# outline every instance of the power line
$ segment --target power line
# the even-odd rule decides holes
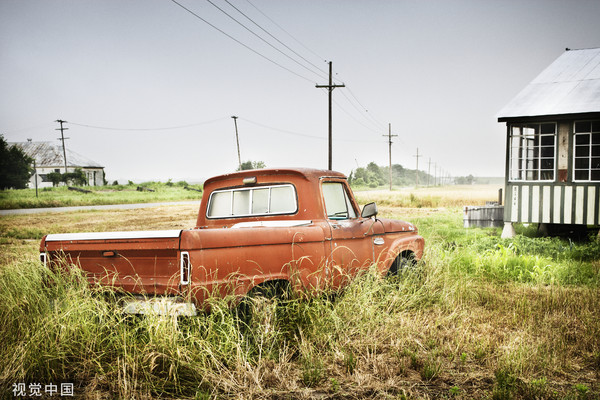
[[[271,126],[261,123],[244,118],[238,116],[238,119],[251,124],[264,128],[290,135],[308,138],[313,139],[324,140],[328,139],[325,137],[317,136],[283,129]],[[372,143],[379,143],[382,141],[370,140],[364,140],[342,139],[336,139],[337,141],[346,142]]]
[[[185,125],[167,127],[151,128],[124,128],[114,127],[96,126],[82,123],[68,122],[72,125],[95,129],[105,130],[120,131],[160,131],[181,129],[210,124],[216,122],[217,122],[225,119],[229,117],[223,117],[208,121],[191,124]]]
[[[272,63],[301,78],[308,81],[312,81],[308,78],[288,68],[264,55],[225,32],[183,5],[175,0],[170,0],[191,14],[244,47]],[[358,99],[351,90],[350,93],[355,100],[362,108],[357,107],[355,103],[346,94],[342,92],[343,95],[347,100],[360,114],[364,113],[363,117],[370,123],[374,124],[374,128],[368,127],[343,108],[336,102],[339,107],[361,125],[374,132],[379,132],[382,128],[383,124],[375,119]],[[309,68],[270,43],[210,0],[206,0],[213,6],[226,15],[231,19],[265,43],[286,57],[315,75],[319,76],[320,74]],[[277,38],[236,7],[228,0],[223,0],[228,4],[262,30],[286,48],[318,70],[322,71],[319,67],[314,64]],[[312,53],[320,57],[304,45],[278,24],[249,1],[249,4],[296,41]]]
[[[373,121],[366,118],[364,119],[368,122],[371,123],[373,127],[369,127],[361,122],[353,116],[346,111],[344,109],[344,111],[359,123],[364,126],[376,133],[382,129],[379,126],[374,124]],[[367,110],[362,110],[353,103],[350,98],[346,95],[344,91],[340,92],[354,108],[362,115],[363,111],[367,112],[365,111]],[[339,103],[338,103],[334,101],[338,107],[342,108]]]
[[[262,58],[283,69],[295,75],[300,78],[310,82],[314,82],[312,80],[286,67],[266,56],[250,47],[221,29],[211,23],[194,12],[188,8],[184,6],[175,0],[170,0],[175,4],[197,18],[229,38]]]
[[[372,127],[367,125],[361,121],[343,107],[342,107],[340,103],[335,100],[333,100],[337,107],[351,118],[357,123],[373,133],[379,133],[376,129]]]
[[[370,117],[372,121],[380,127],[384,127],[385,125],[381,122],[376,119],[373,115],[369,113],[368,109],[360,102],[353,92],[349,86],[348,91],[350,94],[362,108],[366,114]]]
[[[323,57],[318,54],[305,45],[295,37],[267,15],[254,5],[250,0],[246,0],[249,4],[270,21],[295,41],[315,56],[321,60],[325,60],[325,57]]]
[[[319,67],[303,56],[294,50],[276,37],[247,15],[234,5],[228,0],[223,0],[228,4],[260,29],[287,49],[322,73],[313,72],[315,71],[306,68],[310,71],[321,77],[326,77],[327,72],[323,70]],[[301,65],[305,68],[307,67]]]
[[[260,40],[281,54],[297,64],[310,72],[320,76],[320,75],[296,60],[269,42],[252,30],[218,6],[214,2],[210,0],[205,0],[209,3],[227,16],[245,29]]]
[[[296,132],[282,129],[274,127],[269,126],[261,123],[249,120],[244,118],[238,117],[239,119],[254,125],[287,134],[303,137],[314,139],[325,140],[327,139],[324,137],[317,136]]]

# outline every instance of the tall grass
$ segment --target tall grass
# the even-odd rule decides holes
[[[244,314],[221,299],[210,299],[212,312],[186,318],[156,316],[132,317],[121,314],[113,292],[90,286],[76,269],[68,273],[53,273],[34,261],[35,250],[10,261],[0,269],[0,397],[12,397],[12,385],[18,382],[75,383],[75,394],[91,398],[311,398],[464,398],[522,399],[599,398],[598,374],[600,370],[600,244],[596,238],[584,242],[534,237],[532,231],[519,227],[521,235],[511,240],[500,239],[498,229],[461,229],[460,211],[444,211],[411,217],[427,240],[424,263],[394,279],[382,279],[373,267],[340,292],[310,298],[251,299],[252,312]]]

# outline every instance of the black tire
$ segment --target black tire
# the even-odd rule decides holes
[[[397,256],[390,267],[387,274],[388,277],[399,276],[405,272],[412,270],[416,267],[417,261],[413,253],[402,253]]]
[[[244,322],[249,323],[252,317],[252,311],[255,302],[261,299],[276,299],[281,303],[291,298],[291,288],[289,282],[283,280],[279,281],[274,281],[266,282],[257,286],[250,290],[244,298],[242,298],[236,308],[236,313]]]

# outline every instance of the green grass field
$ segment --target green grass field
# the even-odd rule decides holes
[[[250,320],[239,318],[226,302],[214,299],[212,312],[192,318],[127,317],[117,312],[110,292],[88,287],[79,274],[57,275],[42,268],[37,261],[39,238],[45,232],[178,228],[194,226],[196,207],[183,205],[131,211],[91,211],[54,215],[11,216],[0,219],[0,374],[0,397],[13,398],[13,383],[50,383],[73,382],[76,396],[93,399],[211,399],[216,398],[301,399],[600,399],[600,242],[595,235],[585,241],[536,237],[535,227],[517,226],[518,236],[513,239],[500,239],[500,229],[462,229],[462,209],[442,206],[460,201],[456,194],[413,194],[413,200],[400,193],[360,193],[356,194],[362,203],[374,200],[380,204],[380,217],[413,221],[427,241],[423,265],[395,280],[384,280],[369,270],[341,293],[306,300],[256,301]],[[434,208],[418,202],[425,196],[439,197]]]
[[[35,189],[9,190],[0,190],[0,209],[14,209],[96,205],[165,202],[171,202],[185,200],[200,200],[202,194],[198,190],[202,187],[195,185],[189,186],[184,182],[173,183],[148,182],[137,185],[133,184],[129,185],[87,187],[83,188],[92,192],[86,193],[68,190],[66,186],[38,189],[37,198]],[[138,186],[152,190],[137,191]],[[196,189],[186,191],[185,187]]]

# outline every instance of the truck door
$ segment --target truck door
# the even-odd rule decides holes
[[[374,262],[374,234],[382,231],[381,222],[359,217],[358,208],[355,203],[344,180],[324,180],[321,185],[323,200],[328,223],[330,227],[330,249],[329,266],[332,286],[337,287],[345,283],[360,271],[369,268]]]

